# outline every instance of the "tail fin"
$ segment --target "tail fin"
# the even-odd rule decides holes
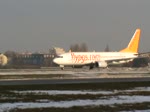
[[[119,52],[125,52],[134,53],[138,53],[138,49],[139,45],[140,37],[141,30],[140,29],[136,29],[136,30],[133,36],[128,45],[128,46],[124,49]]]

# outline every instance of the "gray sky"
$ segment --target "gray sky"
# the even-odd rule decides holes
[[[48,52],[48,49],[54,46],[59,47],[63,47],[67,52],[71,44],[80,43],[86,43],[89,49],[90,50],[103,51],[108,43],[111,50],[116,51],[126,47],[132,36],[137,28],[141,28],[142,32],[141,31],[140,52],[146,52],[150,51],[150,12],[150,0],[0,0],[0,52],[4,52],[8,50],[12,50],[20,52],[29,51],[33,52],[40,51],[44,51]]]

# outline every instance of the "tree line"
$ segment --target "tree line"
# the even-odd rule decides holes
[[[80,43],[82,44],[78,44],[70,45],[70,50],[73,52],[87,52],[88,50],[87,44],[85,43]]]

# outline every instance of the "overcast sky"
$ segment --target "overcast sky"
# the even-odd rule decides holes
[[[47,51],[54,46],[64,48],[67,52],[71,44],[80,43],[86,43],[89,49],[90,50],[101,51],[105,50],[107,43],[112,51],[117,51],[127,46],[127,45],[135,31],[137,27],[142,30],[141,35],[140,47],[139,52],[146,52],[150,51],[150,0],[0,0],[0,52],[4,52],[10,50],[21,52],[28,51],[32,52],[43,51]]]

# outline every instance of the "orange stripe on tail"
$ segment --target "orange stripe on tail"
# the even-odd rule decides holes
[[[133,36],[128,45],[125,49],[121,50],[120,52],[134,53],[138,53],[138,49],[139,45],[140,37],[141,30],[140,29],[136,29],[136,30]]]

